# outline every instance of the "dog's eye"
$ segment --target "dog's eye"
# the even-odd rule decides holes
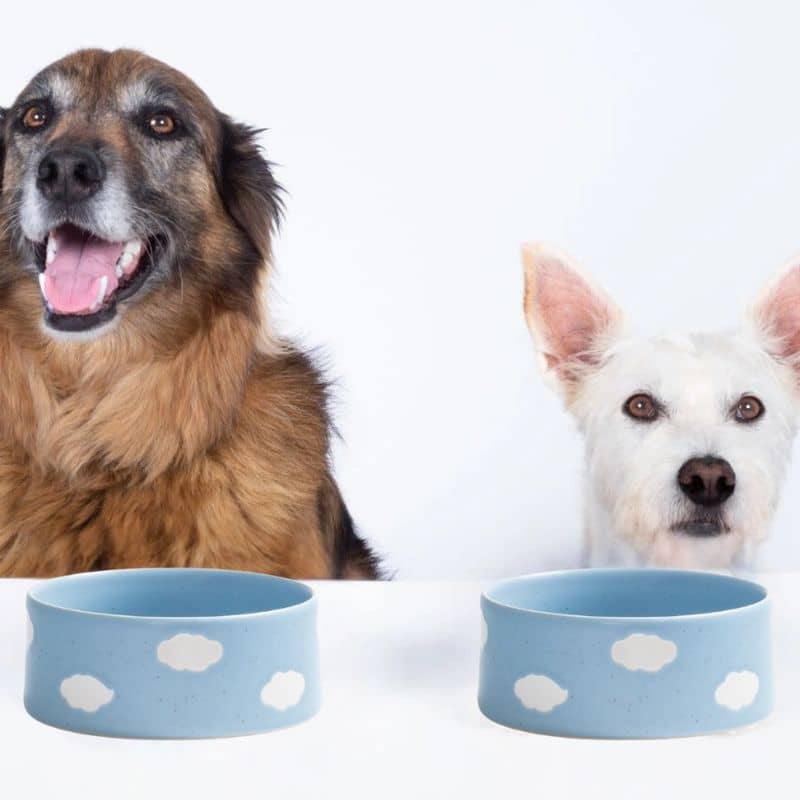
[[[639,393],[630,397],[625,403],[623,407],[624,412],[629,416],[637,420],[649,422],[654,420],[660,415],[660,409],[659,405],[652,396],[644,393]]]
[[[176,130],[177,124],[175,119],[171,114],[164,112],[160,112],[150,116],[147,123],[149,130],[154,134],[158,136],[167,136],[171,134]]]
[[[740,399],[733,410],[733,414],[734,418],[737,422],[748,423],[752,422],[759,418],[764,412],[764,407],[760,400],[756,397],[751,395],[746,395]]]
[[[32,105],[27,109],[22,117],[22,124],[24,128],[31,130],[41,129],[48,123],[48,114],[46,109],[40,105]]]

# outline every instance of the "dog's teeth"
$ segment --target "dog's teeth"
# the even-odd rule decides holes
[[[46,264],[50,265],[54,259],[57,251],[57,245],[55,240],[55,236],[50,235],[47,242],[46,259]]]
[[[139,255],[142,249],[142,244],[141,240],[130,240],[125,246],[122,253],[118,259],[115,266],[116,275],[118,279],[122,278],[126,270]]]
[[[126,243],[125,247],[123,252],[125,257],[129,255],[131,260],[139,255],[142,248],[142,244],[141,240],[132,240]]]
[[[46,307],[49,311],[53,311],[53,307],[50,303],[48,299],[46,294],[45,281],[45,274],[38,274],[40,288]]]
[[[105,294],[108,283],[108,276],[103,276],[100,281],[97,296],[89,311],[95,312],[101,306],[105,297]]]

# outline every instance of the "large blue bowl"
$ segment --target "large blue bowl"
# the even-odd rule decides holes
[[[772,706],[772,683],[769,602],[765,588],[751,582],[711,573],[642,569],[599,569],[540,574],[498,582],[482,596],[483,635],[478,706],[487,717],[503,725],[534,732],[575,737],[646,738],[682,736],[714,732],[752,724],[768,715]]]
[[[200,569],[135,569],[79,574],[43,582],[30,591],[27,600],[29,627],[24,706],[33,717],[50,725],[79,732],[121,737],[154,738],[189,738],[230,736],[260,732],[292,725],[312,717],[321,705],[316,630],[316,600],[310,588],[297,582],[261,574]]]

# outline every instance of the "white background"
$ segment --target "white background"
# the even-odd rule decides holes
[[[560,244],[576,255],[648,330],[730,327],[761,283],[800,246],[800,106],[797,37],[800,15],[792,3],[487,2],[223,2],[215,12],[145,0],[120,5],[71,1],[67,3],[6,3],[1,13],[0,103],[8,103],[37,69],[77,46],[137,46],[189,73],[226,113],[270,130],[263,140],[288,193],[288,219],[276,247],[277,272],[273,308],[281,329],[324,351],[337,385],[336,418],[345,442],[335,450],[337,474],[357,523],[402,577],[488,576],[576,563],[580,540],[581,442],[537,374],[521,312],[520,240],[539,237]],[[798,458],[763,562],[765,566],[800,566]]]

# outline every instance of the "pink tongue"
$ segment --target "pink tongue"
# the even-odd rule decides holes
[[[44,289],[48,305],[57,313],[66,314],[90,313],[97,308],[97,302],[103,276],[108,279],[102,296],[107,298],[118,286],[115,265],[123,250],[124,243],[106,242],[70,226],[65,226],[51,233],[57,247],[55,258],[45,269]]]

